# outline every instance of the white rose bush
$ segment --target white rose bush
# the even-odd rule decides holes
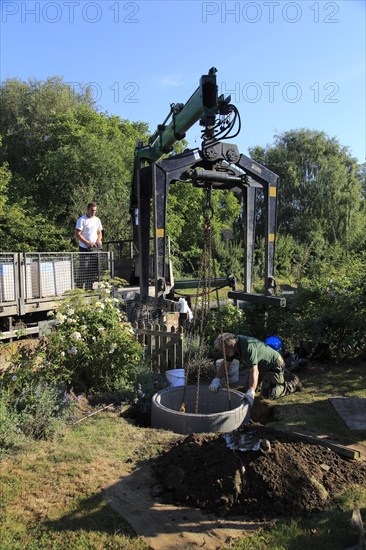
[[[97,295],[89,297],[79,293],[72,294],[60,304],[50,317],[54,319],[53,329],[46,342],[44,350],[44,361],[49,363],[47,379],[51,377],[53,381],[61,381],[65,383],[76,391],[86,391],[107,392],[120,389],[124,386],[128,387],[134,376],[136,369],[142,362],[142,348],[138,342],[131,325],[127,320],[125,313],[120,310],[120,301],[111,297],[112,286],[108,283],[94,283],[94,290]]]

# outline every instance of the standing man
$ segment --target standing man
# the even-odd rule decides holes
[[[76,221],[75,235],[78,240],[79,248],[79,253],[91,253],[80,256],[78,277],[76,286],[79,288],[92,289],[94,282],[98,280],[99,269],[99,254],[93,254],[102,248],[102,225],[100,219],[96,216],[97,206],[95,202],[92,202],[87,205],[87,212]]]
[[[285,364],[281,355],[275,350],[256,338],[228,333],[224,333],[217,337],[214,343],[216,349],[220,351],[224,351],[228,369],[234,358],[238,359],[241,365],[245,365],[249,370],[249,375],[248,387],[245,397],[251,407],[253,405],[255,393],[260,382],[261,384],[261,393],[264,398],[275,399],[288,394],[302,389],[302,385],[298,377],[285,369]],[[216,378],[213,379],[209,387],[210,391],[217,392],[221,386],[221,380],[225,375],[224,361],[217,371]]]
[[[97,206],[95,202],[92,202],[87,205],[87,212],[77,220],[76,224],[75,235],[79,242],[79,252],[87,252],[94,248],[102,249],[102,227],[101,220],[96,216]]]

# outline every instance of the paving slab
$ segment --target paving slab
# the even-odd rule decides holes
[[[348,428],[352,430],[362,430],[366,431],[366,398],[362,398],[340,397],[336,396],[328,398],[331,403]]]
[[[103,497],[113,509],[127,521],[135,532],[154,550],[188,550],[200,548],[207,550],[215,550],[229,544],[234,540],[243,537],[249,533],[262,527],[268,526],[268,523],[258,522],[237,518],[228,520],[219,518],[212,514],[207,514],[197,508],[185,507],[179,507],[162,503],[152,496],[151,492],[156,483],[150,466],[144,466],[112,485],[103,490]]]

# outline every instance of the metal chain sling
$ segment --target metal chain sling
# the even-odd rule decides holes
[[[204,242],[203,265],[203,277],[202,300],[201,319],[200,338],[199,357],[197,373],[196,392],[195,413],[198,413],[200,380],[201,374],[201,360],[203,356],[204,349],[204,343],[205,323],[208,313],[210,310],[210,293],[212,258],[212,229],[210,217],[206,217],[204,224],[204,235],[205,237]]]
[[[221,337],[222,347],[222,352],[224,364],[226,384],[226,388],[229,405],[229,409],[232,410],[231,401],[231,397],[229,383],[228,364],[227,366],[225,346],[223,339],[223,321],[220,306],[219,293],[217,285],[216,286],[217,311],[218,316],[220,333]],[[216,266],[214,262],[214,275],[216,281],[217,279]]]
[[[206,314],[210,309],[210,289],[212,278],[212,276],[216,282],[217,280],[216,264],[213,258],[212,235],[213,234],[211,222],[211,218],[213,215],[213,209],[211,205],[211,188],[206,190],[206,203],[205,208],[211,212],[211,217],[207,217],[205,224],[205,244],[207,244],[207,256],[209,263],[207,273],[207,277],[204,279],[207,283],[207,307]],[[224,344],[222,341],[222,348],[225,372],[226,386],[229,407],[231,410],[231,397],[229,385],[229,381],[227,364]],[[223,327],[219,296],[218,287],[215,283],[216,299],[216,303],[219,321],[220,334],[223,335]],[[202,318],[204,321],[206,317],[205,313]],[[197,402],[198,398],[197,396],[196,405],[197,408]],[[204,330],[202,330],[202,334],[204,334]],[[199,376],[200,374],[200,368],[199,370]],[[198,396],[198,388],[197,390],[197,394]]]
[[[195,300],[195,314],[198,310],[198,300],[201,295],[202,300],[201,305],[201,315],[199,321],[199,333],[198,365],[196,387],[196,392],[195,413],[198,413],[199,397],[199,388],[201,372],[201,366],[200,361],[203,355],[203,346],[204,324],[209,308],[210,301],[208,280],[211,262],[211,235],[212,227],[210,221],[213,214],[213,210],[210,204],[210,197],[207,191],[204,213],[205,218],[204,223],[204,242],[203,253],[201,259],[198,276],[198,282]],[[191,365],[192,351],[192,345],[189,345],[185,381],[183,393],[182,403],[180,408],[180,412],[185,412],[186,408],[185,399],[186,401],[186,389]],[[208,202],[210,210],[206,211]]]
[[[213,265],[215,272],[214,278],[217,280],[216,273],[216,267],[213,261],[212,254],[212,228],[211,219],[214,213],[211,203],[211,187],[206,187],[206,201],[204,209],[204,243],[203,252],[200,264],[197,289],[195,300],[195,311],[198,311],[198,301],[199,295],[202,299],[201,306],[201,313],[199,331],[200,340],[198,354],[198,362],[196,388],[195,413],[198,414],[200,381],[201,375],[201,362],[204,350],[204,344],[205,324],[210,308],[210,290],[212,278]],[[181,412],[185,412],[186,408],[185,404],[186,394],[186,389],[191,362],[192,345],[189,350],[184,388],[182,402],[180,409]],[[225,350],[223,350],[223,354],[225,369],[226,385],[229,404],[231,410],[231,400],[227,364],[225,354]],[[217,284],[216,286],[217,308],[220,313],[220,305]],[[223,334],[221,313],[219,314],[221,334]],[[202,291],[200,295],[201,286],[201,285],[202,280]]]

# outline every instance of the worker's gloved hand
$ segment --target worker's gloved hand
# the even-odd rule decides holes
[[[245,405],[245,402],[248,403],[249,407],[252,407],[254,402],[255,394],[254,390],[252,389],[248,389],[246,393],[244,395],[242,399],[242,400]]]
[[[214,378],[209,386],[209,390],[216,393],[219,389],[221,386],[221,382],[219,378]]]

